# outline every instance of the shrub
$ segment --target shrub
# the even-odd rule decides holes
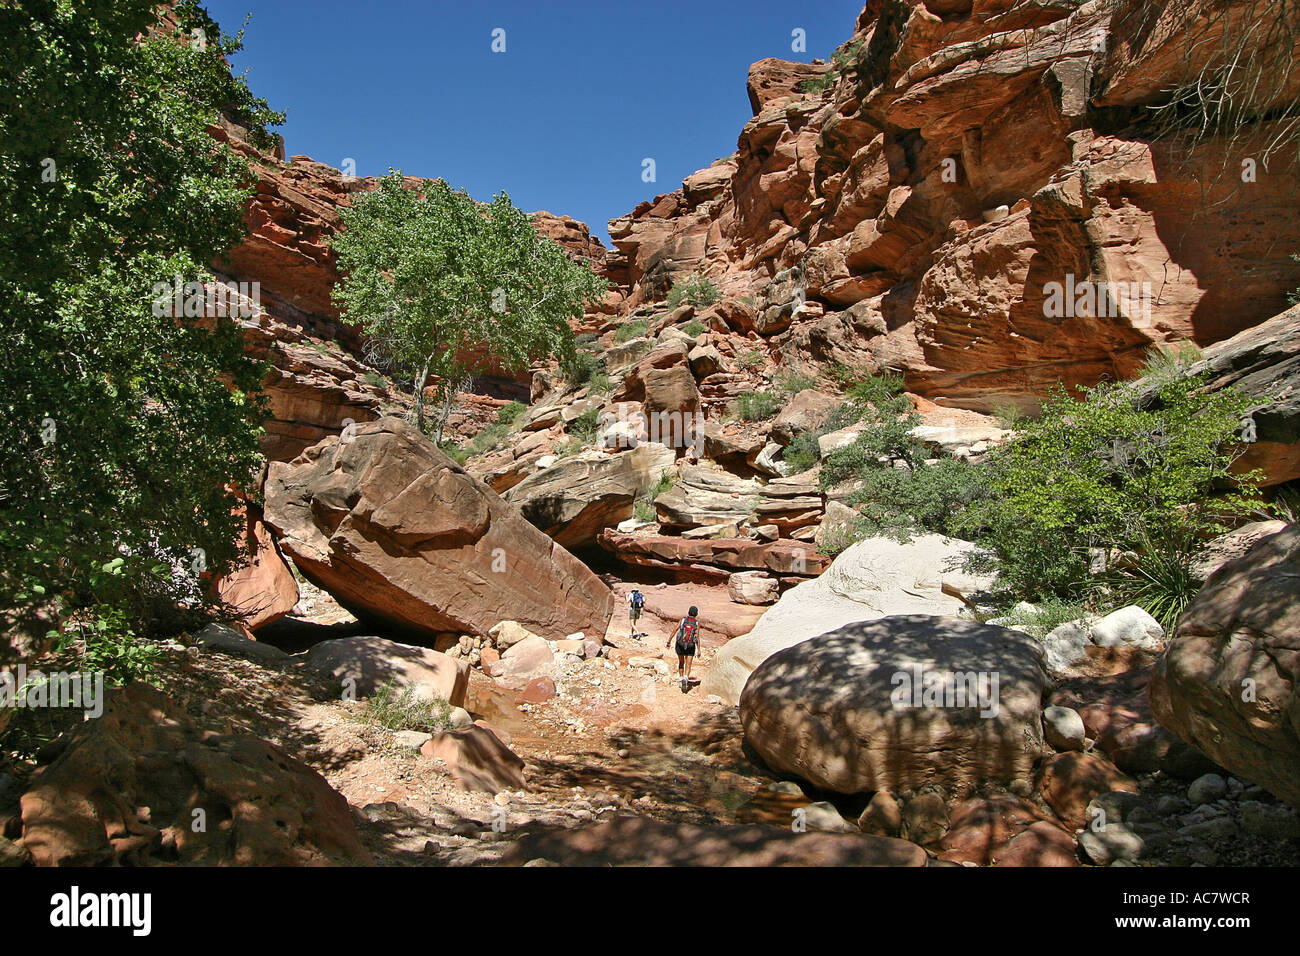
[[[743,366],[747,368],[754,369],[763,366],[766,360],[764,354],[758,350],[748,350],[738,356],[737,361]]]
[[[1040,640],[1063,624],[1088,617],[1096,611],[1090,611],[1083,603],[1048,599],[1036,605],[1033,610],[1011,608],[993,615],[1005,626],[1013,626],[1023,628]]]
[[[1168,382],[1186,376],[1190,367],[1202,358],[1201,349],[1193,342],[1182,342],[1174,345],[1153,347],[1146,352],[1146,360],[1141,370],[1142,377],[1158,384]]]
[[[527,411],[527,407],[524,403],[517,401],[511,401],[498,410],[497,417],[498,423],[509,426],[513,426],[518,419],[522,415]]]
[[[915,534],[929,532],[955,537],[964,527],[965,516],[974,504],[987,498],[990,493],[987,472],[982,466],[969,464],[953,459],[943,459],[932,465],[917,465],[910,471],[894,468],[869,467],[860,473],[861,486],[845,499],[845,503],[858,508],[866,534],[888,536],[906,542]]]
[[[649,331],[650,323],[649,319],[639,319],[626,322],[616,329],[614,335],[614,343],[622,344],[645,335]]]
[[[126,614],[115,608],[99,607],[93,615],[77,620],[74,626],[67,630],[56,645],[56,650],[63,651],[75,648],[80,651],[80,667],[86,672],[102,672],[109,683],[122,684],[149,677],[162,656],[162,650],[154,644],[140,638],[133,629]]]
[[[1100,583],[1102,592],[1112,596],[1112,603],[1123,605],[1135,604],[1143,608],[1163,626],[1167,633],[1172,634],[1178,619],[1201,587],[1201,583],[1192,572],[1192,555],[1188,549],[1165,550],[1148,545],[1132,565],[1111,569],[1104,574]]]
[[[782,458],[796,473],[806,471],[815,466],[820,461],[820,449],[817,439],[819,434],[814,431],[806,431],[795,435],[792,441],[784,449]]]
[[[706,327],[703,322],[698,319],[692,319],[682,326],[684,332],[693,337],[697,337],[706,331]]]
[[[670,309],[675,309],[683,304],[689,304],[701,308],[714,304],[720,297],[720,293],[716,286],[708,279],[702,276],[693,276],[683,282],[676,283],[670,291],[667,300]]]
[[[844,481],[863,478],[872,472],[883,468],[895,470],[886,459],[901,458],[913,467],[918,467],[928,454],[926,447],[909,434],[921,418],[915,412],[871,423],[849,444],[836,449],[829,454],[824,462],[820,480],[824,489]]]
[[[815,377],[794,370],[790,370],[778,374],[773,381],[777,390],[787,396],[792,397],[802,391],[816,387],[817,381]]]
[[[570,356],[562,363],[561,372],[566,382],[575,387],[580,387],[588,383],[592,378],[605,372],[605,364],[600,358],[587,352],[577,351]]]
[[[1227,519],[1251,513],[1258,474],[1232,475],[1229,469],[1242,450],[1236,434],[1252,400],[1229,391],[1200,394],[1204,378],[1184,377],[1161,384],[1154,395],[1143,399],[1132,386],[1111,384],[1081,389],[1082,401],[1075,401],[1061,386],[1045,401],[1040,419],[1024,424],[1016,439],[997,450],[989,461],[992,494],[972,508],[966,523],[981,530],[994,555],[988,563],[1001,572],[1003,583],[1024,597],[1077,599],[1089,585],[1090,548],[1168,557],[1189,554],[1199,540],[1227,531]]]
[[[675,484],[676,477],[672,472],[665,470],[660,476],[657,482],[642,489],[638,495],[634,504],[634,515],[638,521],[647,522],[655,522],[657,518],[657,510],[654,504],[656,498]]]
[[[737,397],[737,414],[743,421],[761,421],[775,416],[783,403],[781,397],[771,392],[746,393]]]
[[[442,698],[423,699],[418,697],[413,687],[400,688],[391,682],[377,689],[366,701],[361,717],[366,723],[393,731],[410,730],[435,734],[451,728],[451,704]]]

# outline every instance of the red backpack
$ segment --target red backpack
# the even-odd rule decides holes
[[[696,642],[696,635],[698,627],[698,619],[688,617],[682,619],[679,630],[678,641],[685,646],[694,646]]]

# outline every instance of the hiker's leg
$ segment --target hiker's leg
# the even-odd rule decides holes
[[[678,655],[678,662],[679,676],[685,676],[686,660],[687,660],[686,656],[679,653]]]
[[[689,680],[690,678],[692,665],[694,660],[694,655],[687,655],[685,658],[685,677]]]

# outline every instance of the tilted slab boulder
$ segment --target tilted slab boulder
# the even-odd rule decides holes
[[[265,487],[266,522],[280,535],[280,545],[307,577],[350,609],[430,637],[449,632],[482,635],[501,620],[514,619],[544,637],[558,638],[577,631],[603,633],[615,606],[613,595],[585,566],[479,481],[471,477],[412,426],[394,417],[360,425],[346,437],[329,437],[289,463],[273,463]]]
[[[1253,781],[1283,800],[1300,808],[1300,696],[1295,688],[1300,678],[1300,526],[1263,539],[1244,555],[1217,570],[1180,618],[1174,635],[1148,686],[1153,713],[1162,725],[1236,775]]]
[[[1028,784],[1042,751],[1041,698],[1046,679],[1040,646],[1027,634],[991,625],[919,615],[906,615],[849,625],[777,652],[752,673],[739,700],[745,739],[771,768],[795,774],[820,788],[848,794],[915,789],[930,783],[961,790],[990,782]]]

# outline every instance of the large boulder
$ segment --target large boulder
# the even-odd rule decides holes
[[[647,443],[616,454],[594,451],[560,459],[556,463],[529,476],[503,494],[506,501],[518,505],[524,517],[566,548],[593,546],[600,531],[632,516],[634,502],[643,489],[658,482],[663,472],[672,468],[676,457],[675,452],[663,444]]]
[[[745,739],[771,768],[796,775],[820,788],[848,794],[913,789],[930,783],[963,791],[983,783],[1027,784],[1042,750],[1041,699],[1046,679],[1040,646],[1026,634],[995,626],[915,614],[849,625],[774,653],[752,673],[739,700]]]
[[[323,641],[310,648],[303,661],[307,668],[332,677],[341,682],[348,681],[358,697],[369,697],[385,685],[390,684],[400,689],[411,689],[415,697],[423,700],[442,699],[454,706],[463,706],[468,682],[468,664],[431,649],[399,643],[381,637],[360,636]]]
[[[1152,709],[1160,723],[1232,773],[1253,781],[1294,806],[1300,806],[1300,696],[1295,689],[1300,678],[1300,527],[1293,526],[1258,543],[1242,557],[1219,568],[1187,608],[1149,686]]]
[[[359,425],[349,435],[328,438],[288,463],[272,463],[265,487],[266,521],[280,536],[280,545],[306,576],[356,613],[381,619],[422,635],[474,633],[481,636],[502,619],[514,619],[545,637],[558,638],[577,631],[603,633],[614,608],[613,594],[590,570],[475,478],[471,477],[412,426],[394,417]]]
[[[922,614],[940,616],[956,615],[965,605],[955,594],[973,592],[992,582],[957,571],[953,566],[975,547],[970,543],[933,534],[916,536],[906,545],[888,538],[873,538],[856,543],[839,555],[822,575],[786,591],[748,635],[728,643],[712,661],[702,685],[706,693],[716,694],[731,703],[737,702],[751,672],[773,653],[850,623],[870,621],[891,615]]]
[[[299,590],[292,572],[279,551],[269,530],[262,520],[261,509],[249,503],[242,508],[245,526],[242,544],[242,563],[228,573],[214,580],[210,586],[210,594],[248,629],[254,631],[288,614],[299,601]]]
[[[786,446],[799,434],[817,431],[823,427],[833,411],[843,403],[842,399],[810,388],[799,391],[784,407],[773,422],[770,434],[772,440]]]
[[[170,864],[283,866],[346,861],[369,862],[346,801],[320,774],[270,743],[247,735],[202,732],[193,725],[181,706],[151,687],[137,683],[111,693],[100,718],[77,726],[56,743],[57,757],[38,772],[22,800],[23,843],[37,865]]]

